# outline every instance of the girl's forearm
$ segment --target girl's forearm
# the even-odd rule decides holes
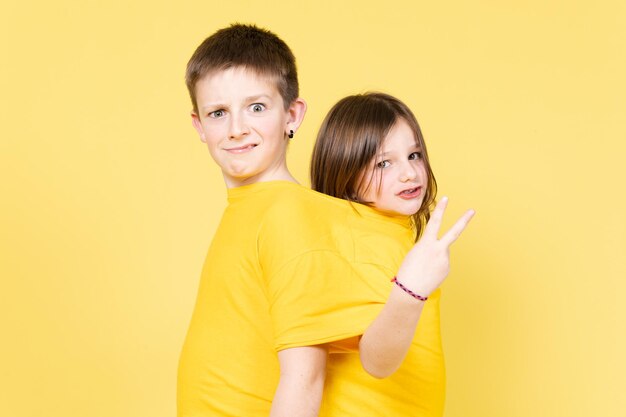
[[[384,378],[394,373],[400,366],[409,349],[425,303],[410,296],[394,284],[387,302],[378,316],[366,330],[361,339],[359,345],[360,358],[363,368],[371,375],[377,378]]]

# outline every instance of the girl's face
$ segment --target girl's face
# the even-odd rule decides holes
[[[422,154],[413,132],[407,123],[402,119],[398,119],[385,138],[378,155],[374,157],[370,165],[363,173],[361,179],[363,190],[360,194],[361,200],[371,202],[376,209],[384,213],[394,215],[412,215],[418,212],[422,204],[428,182]]]

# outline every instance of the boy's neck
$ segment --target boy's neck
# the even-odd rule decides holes
[[[270,173],[265,171],[263,174],[251,177],[245,178],[235,178],[224,175],[224,180],[227,188],[229,189],[262,182],[279,181],[287,181],[299,184],[299,183],[292,175],[287,168],[285,168]]]

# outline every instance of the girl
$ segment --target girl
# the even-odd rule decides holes
[[[443,198],[430,217],[436,194],[436,182],[429,163],[426,147],[416,118],[404,103],[382,92],[345,97],[333,107],[322,124],[313,153],[311,168],[312,189],[349,201],[360,215],[355,226],[360,236],[355,241],[355,268],[365,277],[368,294],[375,288],[376,298],[368,302],[384,304],[380,313],[360,339],[359,352],[331,353],[328,359],[326,382],[320,416],[442,416],[445,391],[445,374],[439,322],[440,285],[448,272],[448,250],[474,214],[470,209],[440,240],[437,235],[447,200]]]

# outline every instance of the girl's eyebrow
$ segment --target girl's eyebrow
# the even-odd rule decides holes
[[[412,149],[413,151],[417,150],[417,151],[421,150],[421,146],[420,146],[416,144]],[[383,156],[387,155],[393,152],[381,152],[383,153],[379,153],[378,156]]]

